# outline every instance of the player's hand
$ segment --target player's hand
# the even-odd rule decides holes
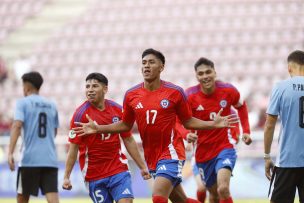
[[[242,137],[243,142],[247,145],[250,145],[252,142],[252,140],[249,134],[245,133],[244,133]]]
[[[15,164],[13,154],[9,154],[8,157],[8,162],[10,170],[13,171],[15,170]]]
[[[72,185],[70,180],[67,178],[65,178],[63,182],[62,188],[65,190],[71,190],[72,189]]]
[[[186,137],[188,142],[188,143],[192,143],[196,142],[197,138],[198,138],[197,134],[191,132],[189,133],[188,133]]]
[[[274,167],[274,164],[271,158],[267,158],[266,160],[265,158],[265,174],[269,181],[270,180],[271,180],[272,175]]]
[[[75,124],[79,126],[79,127],[72,128],[73,131],[74,129],[74,134],[75,132],[78,136],[82,136],[90,134],[94,134],[98,132],[97,129],[97,123],[92,120],[89,116],[89,115],[86,114],[86,118],[87,118],[89,122],[88,123],[74,122]]]
[[[216,116],[214,120],[214,127],[217,128],[222,128],[227,127],[232,128],[237,126],[233,125],[234,124],[239,122],[239,117],[235,114],[231,114],[227,116],[221,116],[221,114],[223,110],[223,108],[221,108],[221,109]]]
[[[148,179],[152,178],[151,174],[150,174],[148,169],[146,167],[145,169],[141,169],[141,174],[144,180],[148,180]]]

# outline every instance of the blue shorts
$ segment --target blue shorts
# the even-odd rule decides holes
[[[89,184],[89,192],[90,196],[94,203],[100,203],[98,202],[108,203],[112,203],[114,199],[117,203],[120,199],[125,198],[134,198],[133,192],[131,186],[131,177],[129,172],[122,172],[109,177],[94,181],[90,181]]]
[[[152,175],[154,179],[158,176],[160,176],[169,179],[174,187],[181,183],[182,181],[182,168],[184,164],[184,161],[178,160],[161,160],[157,163],[156,170],[150,170],[150,174]]]
[[[209,188],[216,183],[217,179],[217,174],[220,168],[227,168],[233,171],[237,157],[235,149],[231,148],[232,149],[226,149],[222,150],[218,156],[208,161],[201,163],[197,163],[197,167],[199,168],[199,171],[202,171],[204,176],[202,176],[202,180],[206,181],[206,186]]]

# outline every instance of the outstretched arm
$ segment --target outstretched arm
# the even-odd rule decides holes
[[[218,128],[231,127],[236,127],[232,124],[240,122],[239,121],[239,118],[235,115],[230,115],[222,117],[221,114],[223,110],[222,108],[218,113],[213,121],[204,121],[193,117],[183,122],[183,125],[188,129],[202,130]]]
[[[75,163],[77,159],[78,149],[78,145],[73,143],[70,143],[69,151],[68,154],[66,162],[64,177],[62,188],[66,190],[70,190],[72,189],[72,185],[70,179],[70,175],[74,166]]]
[[[151,178],[151,176],[149,172],[145,163],[140,154],[136,143],[133,137],[134,136],[129,136],[131,137],[124,137],[123,140],[125,146],[128,152],[135,162],[139,168],[140,168],[142,177],[146,180]]]
[[[106,133],[118,133],[123,132],[130,131],[132,127],[133,126],[122,121],[119,121],[119,122],[107,125],[99,125],[94,121],[87,115],[86,116],[89,121],[90,122],[86,123],[76,122],[74,123],[80,127],[77,127],[73,128],[74,132],[79,136],[87,135],[87,134]]]
[[[270,180],[271,178],[271,174],[273,170],[274,165],[272,161],[270,156],[271,146],[273,139],[275,127],[277,120],[277,116],[268,114],[266,118],[266,120],[264,130],[264,151],[265,169],[265,173],[266,177]]]
[[[9,147],[8,158],[8,163],[11,171],[14,171],[15,169],[14,156],[14,152],[17,141],[21,133],[21,128],[22,130],[23,122],[21,121],[16,121],[18,120],[14,121],[11,131]]]

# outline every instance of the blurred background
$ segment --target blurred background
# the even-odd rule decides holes
[[[33,70],[41,72],[45,80],[40,94],[55,101],[58,107],[60,123],[59,135],[56,139],[60,165],[60,180],[62,180],[64,165],[67,149],[67,134],[71,117],[74,111],[84,100],[85,77],[92,72],[101,72],[109,78],[108,97],[122,104],[125,91],[143,80],[140,72],[142,51],[150,47],[160,50],[166,57],[166,66],[161,78],[186,88],[196,84],[193,65],[198,58],[204,56],[214,61],[218,79],[234,84],[247,102],[252,133],[254,142],[249,147],[240,142],[237,147],[239,159],[232,180],[232,195],[241,198],[267,198],[268,182],[264,176],[263,147],[263,128],[270,91],[276,81],[288,78],[286,59],[289,53],[296,49],[304,50],[304,0],[155,0],[151,1],[141,0],[0,0],[0,196],[14,196],[16,175],[8,170],[6,159],[10,128],[12,122],[16,98],[22,97],[21,77],[23,73]],[[135,195],[146,198],[150,195],[149,184],[142,181],[131,160],[130,164],[133,174]],[[72,192],[60,192],[64,196],[87,196],[83,181],[77,165],[72,176],[77,185]],[[190,167],[186,164],[184,171],[186,188],[189,195],[195,196],[195,186]],[[248,184],[252,188],[261,188],[256,191],[248,191]],[[135,128],[133,133],[141,145]],[[276,141],[272,151],[276,153]]]

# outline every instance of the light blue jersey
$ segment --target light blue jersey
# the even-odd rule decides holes
[[[14,120],[18,120],[23,122],[23,127],[24,131],[23,135],[22,154],[21,163],[20,161],[19,166],[26,167],[57,167],[57,157],[55,145],[54,141],[55,135],[55,128],[58,128],[59,124],[58,119],[58,113],[55,104],[38,95],[34,94],[21,99],[17,101],[15,113]]]
[[[279,152],[277,156],[276,162],[276,166],[281,167],[304,167],[304,119],[304,77],[297,76],[283,81],[279,83],[273,88],[270,100],[269,106],[267,110],[267,114],[274,115],[278,115],[281,120],[281,127],[279,137]]]

